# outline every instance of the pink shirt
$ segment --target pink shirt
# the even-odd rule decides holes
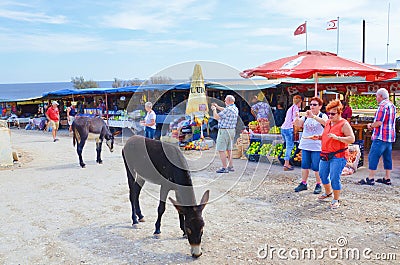
[[[285,120],[281,127],[281,129],[289,129],[293,128],[293,123],[296,117],[296,113],[299,112],[299,107],[295,104],[294,104],[287,110]]]

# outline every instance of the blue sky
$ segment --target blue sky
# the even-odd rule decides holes
[[[17,1],[1,0],[0,5],[0,83],[53,82],[70,81],[71,77],[82,76],[87,80],[96,80],[131,79],[135,78],[146,79],[164,69],[183,62],[200,60],[216,62],[239,70],[243,70],[305,50],[305,34],[294,36],[293,31],[301,24],[307,21],[307,32],[308,50],[322,50],[336,53],[336,30],[326,30],[328,21],[340,17],[340,28],[339,55],[356,60],[362,61],[362,20],[366,19],[366,53],[365,62],[372,64],[385,64],[387,59],[388,19],[388,3],[390,3],[389,52],[388,62],[393,63],[400,58],[400,1],[350,0],[323,1],[299,0],[262,0],[217,1],[171,0],[167,1],[89,0],[70,1],[62,0],[23,0]]]

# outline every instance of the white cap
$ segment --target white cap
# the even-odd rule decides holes
[[[56,101],[52,101],[52,105],[55,105],[53,104],[58,105],[60,104]]]

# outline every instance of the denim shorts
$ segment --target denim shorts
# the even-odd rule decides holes
[[[145,130],[145,137],[147,138],[154,139],[154,134],[155,136],[156,129],[150,128],[152,127],[147,127],[146,125]]]
[[[304,169],[311,169],[316,172],[320,171],[319,170],[320,154],[321,153],[320,151],[316,151],[302,150],[302,155],[301,160],[302,158],[301,164],[301,168]]]
[[[376,139],[377,140],[373,140],[371,145],[370,150],[368,157],[369,169],[372,170],[377,170],[378,165],[380,157],[382,156],[383,157],[383,161],[384,169],[387,170],[392,170],[392,143]]]
[[[327,161],[320,160],[319,168],[319,172],[321,179],[322,183],[325,185],[331,183],[333,191],[334,190],[341,190],[342,187],[341,182],[341,173],[347,162],[345,158],[339,158],[335,157]]]

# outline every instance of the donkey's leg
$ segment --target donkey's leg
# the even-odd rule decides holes
[[[125,161],[125,156],[124,158],[124,162],[127,174],[129,190],[129,197],[131,205],[132,212],[131,216],[132,220],[132,225],[138,224],[138,221],[135,212],[135,203],[136,205],[135,198],[137,198],[139,196],[134,193],[138,190],[135,189],[136,182],[130,170]],[[135,172],[134,172],[135,174],[137,173]]]
[[[183,237],[187,237],[185,228],[184,219],[184,215],[180,213],[178,213],[179,215],[180,228],[183,232]],[[177,201],[179,202],[182,201],[178,194],[176,193],[178,192],[175,192]]]
[[[187,237],[184,223],[184,216],[183,214],[179,214],[180,228],[183,232],[183,235],[182,236],[186,238]]]
[[[85,145],[86,139],[82,139],[80,140],[82,141],[78,142],[77,147],[77,151],[79,159],[80,166],[83,168],[85,167],[85,163],[83,162],[82,153],[84,145]]]
[[[137,174],[135,170],[133,168],[132,170],[128,167],[125,156],[124,152],[122,152],[122,155],[125,167],[127,174],[129,190],[129,197],[131,205],[132,212],[131,217],[133,222],[132,225],[138,224],[138,221],[135,212],[135,206],[136,202],[135,201],[137,197],[139,196],[134,193],[137,192],[137,189],[135,189],[135,185],[137,184],[134,176],[133,175],[134,173],[137,177]]]
[[[96,137],[96,147],[97,157],[96,162],[100,164],[102,164],[101,154],[102,146],[103,138],[99,138],[98,140]]]
[[[167,196],[169,191],[168,189],[161,186],[160,191],[160,199],[158,209],[158,216],[157,220],[155,224],[155,230],[154,234],[157,235],[161,233],[160,226],[161,228],[161,220],[162,216],[165,211],[165,208]]]
[[[136,181],[134,185],[134,192],[135,196],[136,196],[134,201],[135,203],[135,212],[139,220],[139,222],[144,222],[144,217],[141,212],[139,200],[139,196],[142,188],[145,182],[144,179],[140,178],[137,174],[136,177]]]

